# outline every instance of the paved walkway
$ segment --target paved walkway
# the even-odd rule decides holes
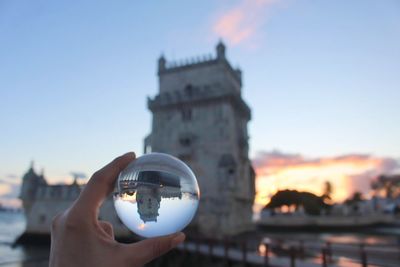
[[[195,253],[201,253],[199,254],[210,256],[210,248],[208,244],[201,244],[197,247],[195,243],[190,241],[185,243],[185,245],[181,244],[177,248],[181,250],[186,250]],[[279,266],[285,267],[290,266],[290,257],[269,257],[269,265],[272,266],[281,267]],[[265,260],[264,257],[255,252],[247,251],[246,258],[248,263],[253,264],[263,265]],[[232,261],[239,262],[243,262],[243,254],[242,250],[235,248],[229,248],[227,252],[227,257]],[[225,258],[225,248],[221,245],[214,245],[212,249],[212,256],[217,257],[222,259]],[[295,267],[321,267],[321,264],[317,264],[312,262],[300,259],[295,259]],[[333,264],[328,266],[334,266]]]

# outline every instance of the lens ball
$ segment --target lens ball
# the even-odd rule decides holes
[[[180,231],[190,223],[194,216],[198,207],[200,195],[198,184],[195,176],[191,169],[182,161],[170,155],[161,153],[149,153],[138,158],[128,165],[119,175],[116,185],[116,189],[114,193],[114,205],[118,216],[125,226],[138,235],[145,237],[153,237],[171,234]]]

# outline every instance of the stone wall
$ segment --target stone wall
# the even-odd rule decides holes
[[[58,214],[68,209],[79,195],[81,188],[76,185],[51,185],[47,186],[43,186],[39,187],[34,200],[33,200],[29,210],[25,210],[25,214],[27,221],[25,233],[34,234],[49,234],[51,229],[51,223],[53,218]],[[100,208],[99,220],[109,221],[113,225],[115,236],[122,238],[126,238],[133,235],[122,223],[117,216],[115,210],[112,198],[110,195]]]
[[[178,90],[183,90],[187,85],[198,86],[202,86],[212,84],[223,84],[228,86],[236,92],[240,92],[240,81],[235,73],[226,61],[210,60],[212,61],[202,62],[198,64],[188,65],[180,67],[172,68],[160,73],[159,78],[159,83],[160,93],[171,92]]]

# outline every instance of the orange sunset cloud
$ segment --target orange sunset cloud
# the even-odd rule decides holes
[[[376,157],[369,155],[364,155],[354,154],[335,157],[311,158],[307,158],[297,154],[286,154],[276,151],[259,153],[253,161],[255,168],[257,177],[256,182],[256,191],[257,191],[254,210],[257,212],[268,202],[271,196],[279,190],[288,189],[294,189],[302,191],[308,191],[318,195],[323,195],[325,181],[329,181],[333,187],[332,197],[333,201],[338,202],[342,201],[349,197],[354,191],[360,191],[366,194],[370,193],[370,182],[377,176],[383,173],[390,173],[399,169],[399,164],[396,160],[389,158]]]
[[[280,1],[276,0],[242,0],[237,5],[232,8],[227,10],[220,15],[214,24],[213,30],[216,35],[226,40],[232,45],[236,45],[251,38],[255,35],[266,19],[266,10],[274,4]]]

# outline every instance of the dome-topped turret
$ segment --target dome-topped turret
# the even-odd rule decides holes
[[[36,192],[39,186],[44,185],[48,184],[47,183],[43,175],[39,175],[36,173],[34,169],[34,164],[32,160],[30,168],[28,170],[23,176],[22,180],[22,184],[20,194],[20,198],[23,202],[23,206],[27,211],[30,207],[31,201],[35,198]]]
[[[44,176],[44,171],[42,168],[41,175],[37,174],[34,168],[34,162],[32,161],[29,169],[28,170],[24,175],[22,179],[25,180],[30,180],[38,182],[40,184],[47,184],[47,183]]]
[[[164,71],[166,68],[166,60],[163,54],[161,54],[160,58],[158,60],[158,72]]]
[[[33,168],[29,168],[27,172],[24,174],[22,179],[24,180],[29,179],[31,179],[37,176],[37,175],[34,170]]]
[[[221,60],[225,59],[225,53],[226,47],[222,41],[223,40],[220,40],[217,45],[216,47],[217,55],[217,59]]]

